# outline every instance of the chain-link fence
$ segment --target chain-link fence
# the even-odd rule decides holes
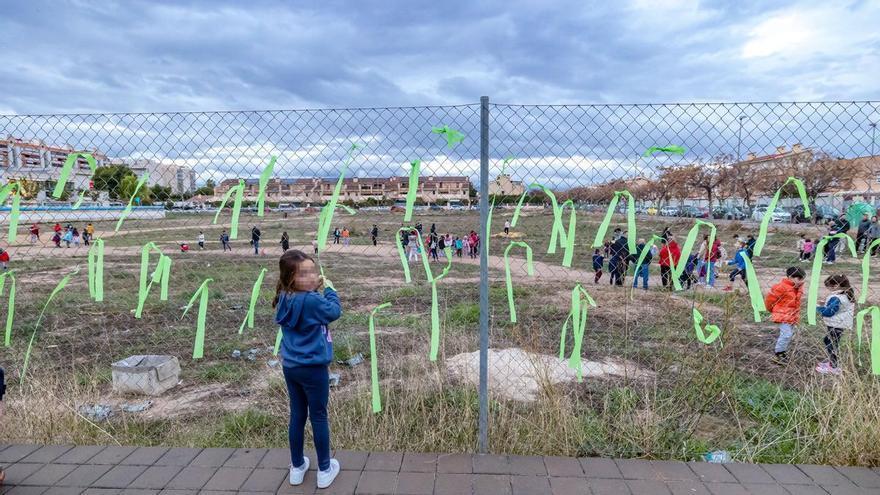
[[[804,402],[828,391],[814,378],[817,362],[840,361],[821,375],[864,376],[852,331],[845,333],[840,350],[826,356],[824,319],[800,326],[785,355],[776,356],[774,316],[753,308],[795,266],[806,271],[802,309],[806,323],[809,277],[821,266],[818,305],[839,288],[825,288],[825,275],[845,275],[856,289],[854,313],[871,305],[877,293],[873,279],[862,288],[863,254],[880,234],[872,218],[880,191],[876,102],[647,105],[531,106],[498,104],[470,105],[436,107],[204,113],[0,116],[0,170],[10,195],[0,214],[5,227],[18,209],[18,237],[3,245],[17,288],[10,344],[0,355],[13,381],[20,380],[33,330],[37,328],[23,385],[13,390],[12,422],[25,434],[101,441],[103,433],[86,424],[69,435],[47,426],[61,416],[78,425],[102,404],[121,417],[100,426],[117,439],[163,443],[283,443],[287,396],[274,350],[277,330],[271,305],[278,277],[277,258],[287,248],[312,254],[341,294],[345,314],[331,327],[335,352],[334,441],[339,448],[379,448],[436,451],[477,450],[478,430],[489,433],[488,450],[505,452],[680,457],[725,445],[746,459],[804,459],[821,436],[793,432],[792,422],[812,426],[823,417]],[[167,369],[133,373],[141,387],[175,383],[149,403],[119,392],[126,375],[120,360],[139,355],[168,355],[180,360],[176,376]],[[489,337],[486,362],[487,423],[480,423],[480,247],[487,247]],[[199,297],[183,308],[208,278],[203,350],[198,353]],[[372,413],[370,359],[376,357],[382,412]],[[96,239],[103,242],[103,302],[95,296]],[[859,257],[844,252],[846,241],[818,246],[827,234],[847,230]],[[77,266],[80,270],[37,319],[53,287]],[[481,187],[491,222],[488,239],[483,234],[478,204]],[[411,221],[408,197],[414,163],[418,164]],[[374,307],[392,303],[375,314],[374,357],[368,323]],[[322,245],[318,225],[336,201]],[[162,291],[162,254],[171,262]],[[481,182],[481,151],[486,157],[487,184]],[[801,181],[807,201],[802,202],[791,176]],[[41,423],[30,411],[55,411]],[[813,262],[819,248],[833,265]]]

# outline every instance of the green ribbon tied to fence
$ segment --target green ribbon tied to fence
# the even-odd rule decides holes
[[[7,277],[11,282],[7,305],[7,312],[5,329],[4,346],[9,348],[11,344],[12,329],[14,318],[16,287],[16,280],[13,271],[6,271],[0,275],[0,297],[3,294]]]
[[[487,218],[486,238],[484,242],[487,258],[489,255],[490,242],[492,235],[492,222],[496,198],[496,195],[491,195],[491,202]],[[513,160],[513,157],[509,156],[502,161],[501,175],[506,175],[506,168],[509,162]]]
[[[509,253],[512,248],[516,247],[520,247],[524,249],[526,254],[526,259],[527,275],[534,276],[532,249],[527,243],[518,241],[511,241],[505,250],[503,260],[504,259],[506,287],[508,302],[511,323],[516,323],[517,319],[515,307]]]
[[[90,247],[87,255],[88,265],[88,284],[90,296],[97,302],[102,302],[104,299],[104,289],[103,285],[104,275],[104,239],[96,239]]]
[[[742,257],[745,263],[747,286],[755,322],[760,322],[762,318],[762,313],[767,311],[764,300],[764,298],[754,266],[751,259],[747,256]]]
[[[93,175],[97,172],[97,163],[94,157],[91,153],[72,153],[68,155],[62,168],[52,194],[53,198],[58,199],[63,195],[68,178],[75,164],[80,157],[84,158],[89,166]]]
[[[458,131],[449,127],[445,125],[444,126],[431,128],[433,133],[442,135],[445,138],[448,148],[452,148],[459,143],[463,141],[465,135]]]
[[[265,275],[268,270],[266,268],[262,268],[252,288],[250,300],[247,313],[239,329],[238,333],[242,335],[246,324],[249,329],[254,329],[255,308],[258,299]]]
[[[281,327],[279,327],[276,336],[276,338],[273,351],[273,356],[277,356],[278,355],[280,351],[280,347],[283,339],[283,332]]]
[[[564,237],[565,250],[563,258],[562,266],[571,268],[575,248],[576,226],[576,210],[574,201],[570,199],[559,205],[560,217],[561,218],[567,205],[570,208],[568,229]]]
[[[599,226],[592,245],[593,248],[601,247],[604,243],[604,239],[617,206],[620,196],[627,196],[627,235],[628,247],[630,254],[636,251],[636,240],[637,234],[635,216],[635,201],[633,195],[627,190],[621,191],[615,191],[613,196],[610,201],[605,215]]]
[[[371,310],[368,323],[370,354],[371,380],[372,412],[379,413],[382,409],[382,405],[380,393],[378,371],[378,360],[375,332],[375,325],[374,321],[376,313],[383,309],[391,306],[391,302],[383,303]]]
[[[206,318],[209,295],[208,285],[214,279],[206,278],[192,296],[184,309],[181,319],[185,317],[189,310],[195,302],[196,297],[200,296],[200,300],[197,321],[197,328],[194,343],[192,359],[200,359],[204,357],[204,346],[206,327]]]
[[[856,326],[857,346],[858,362],[861,366],[861,355],[862,333],[865,317],[870,314],[871,318],[871,328],[870,347],[871,367],[873,375],[880,375],[880,307],[872,306],[858,312],[856,316]]]
[[[149,242],[142,247],[140,268],[139,283],[138,304],[135,313],[135,318],[141,318],[143,307],[153,283],[161,283],[160,301],[168,301],[168,286],[170,277],[171,259],[163,253],[154,242]],[[150,278],[149,284],[147,281],[149,260],[151,251],[159,254],[159,258],[155,270]]]
[[[17,231],[20,217],[21,199],[21,188],[17,181],[6,185],[0,188],[0,205],[5,204],[7,197],[12,196],[12,201],[11,210],[8,218],[9,226],[7,239],[9,243],[15,242],[17,238]]]
[[[717,325],[711,324],[707,324],[704,329],[702,325],[704,320],[703,316],[695,306],[692,310],[692,312],[694,327],[697,339],[702,343],[708,345],[712,344],[721,334],[721,330]],[[708,331],[708,337],[706,334]]]
[[[411,232],[418,231],[413,227],[401,227],[397,232],[396,244],[401,263],[403,268],[405,281],[407,283],[411,283],[411,275],[406,254],[403,246],[403,242],[400,235],[401,232],[405,232],[409,236]],[[430,265],[424,245],[420,235],[416,234],[416,242],[420,251],[420,256],[426,274],[426,278],[430,281],[432,277]]]
[[[810,277],[808,293],[808,307],[807,315],[809,325],[816,325],[816,313],[815,308],[817,308],[819,284],[824,255],[824,249],[830,240],[837,238],[845,239],[848,247],[853,257],[856,258],[857,254],[855,243],[851,237],[843,232],[832,235],[825,235],[819,242],[814,251],[814,257]]]
[[[578,282],[571,291],[571,297],[570,310],[567,318],[563,324],[560,340],[560,348],[559,359],[564,359],[565,345],[567,334],[568,321],[572,321],[572,329],[574,344],[568,363],[569,367],[577,371],[577,377],[578,381],[582,381],[582,367],[581,350],[585,331],[588,312],[588,306],[596,307],[595,301],[585,289]]]
[[[880,238],[872,240],[867,247],[862,259],[861,274],[862,283],[861,284],[861,289],[858,300],[859,304],[865,304],[867,299],[870,273],[870,262],[872,257],[871,252],[878,246],[880,246]]]
[[[264,215],[265,202],[268,184],[274,172],[277,156],[272,156],[268,164],[264,169],[259,179],[259,190],[257,204],[257,213],[258,217],[263,217]]]
[[[758,236],[753,251],[755,256],[760,256],[763,248],[766,242],[767,233],[769,225],[772,220],[772,215],[775,210],[781,195],[785,188],[790,184],[795,185],[800,199],[804,207],[804,215],[809,218],[811,214],[809,203],[804,184],[801,180],[794,177],[788,177],[781,187],[776,191],[767,208],[762,219]]]
[[[143,187],[149,178],[149,173],[145,172],[138,180],[126,206],[120,216],[113,231],[118,232],[124,221],[130,214],[132,210],[134,201],[142,187]]]
[[[654,153],[659,152],[670,154],[684,155],[687,151],[685,147],[677,145],[672,145],[668,146],[654,146],[649,148],[643,153],[642,157],[651,157]]]
[[[697,220],[689,231],[682,248],[678,263],[672,263],[672,270],[673,284],[676,290],[682,290],[680,279],[687,267],[688,260],[693,250],[701,226],[709,227],[710,232],[707,247],[710,251],[715,240],[717,232],[716,226],[713,223],[701,220]]]
[[[47,308],[58,292],[64,289],[73,275],[76,275],[79,271],[79,266],[76,266],[71,272],[62,278],[50,294],[41,311],[35,324],[25,355],[19,382],[20,386],[23,385],[28,367],[33,346],[37,333]]]
[[[516,227],[524,201],[531,189],[539,189],[545,193],[550,199],[553,216],[553,222],[551,232],[550,243],[548,247],[547,254],[556,254],[557,242],[560,248],[566,248],[566,243],[565,232],[562,225],[562,212],[558,205],[557,199],[552,190],[538,183],[531,183],[526,189],[519,199],[511,221],[511,226]]]
[[[239,183],[228,190],[224,195],[222,199],[221,204],[217,211],[213,220],[213,224],[217,224],[219,217],[231,196],[235,194],[232,210],[231,222],[229,235],[230,239],[237,239],[240,214],[245,186],[245,182],[243,179],[239,179]]]
[[[343,185],[347,170],[354,157],[354,152],[361,147],[356,143],[352,143],[348,150],[332,194],[331,198],[322,210],[323,215],[319,215],[319,221],[317,237],[318,254],[322,253],[326,248],[326,243],[333,217]]]
[[[404,221],[406,222],[410,222],[412,218],[414,206],[417,197],[421,160],[415,160],[410,163],[411,167],[406,198],[405,214]]]
[[[634,271],[634,276],[638,278],[639,271],[646,258],[654,246],[656,241],[662,241],[663,237],[655,235],[652,235],[650,239],[645,244],[638,256]],[[634,301],[634,293],[637,285],[632,285],[630,292],[630,299]]]
[[[76,202],[75,203],[72,207],[73,211],[79,209],[83,202],[85,197],[85,191],[81,191]]]

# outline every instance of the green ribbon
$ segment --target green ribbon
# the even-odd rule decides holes
[[[862,260],[861,276],[862,280],[862,285],[858,300],[859,304],[865,304],[868,293],[868,287],[870,272],[871,251],[877,246],[880,246],[880,239],[874,239],[867,247]]]
[[[880,307],[872,306],[862,310],[857,313],[856,322],[857,344],[859,365],[861,365],[861,357],[862,331],[865,317],[870,313],[871,319],[871,327],[870,350],[872,374],[876,375],[880,375]]]
[[[247,313],[239,329],[239,334],[242,334],[246,323],[249,329],[254,329],[254,324],[255,308],[263,281],[265,275],[268,269],[263,268],[260,272],[252,288],[250,301]]]
[[[264,209],[267,185],[274,171],[274,167],[278,156],[272,156],[269,163],[265,168],[262,173],[259,180],[259,192],[257,204],[258,211],[257,213],[258,217],[264,217]]]
[[[200,359],[204,357],[204,347],[206,324],[206,316],[209,293],[208,287],[208,283],[214,280],[210,278],[206,278],[192,296],[184,309],[181,319],[186,316],[187,313],[192,306],[197,296],[201,296],[199,305],[199,309],[197,319],[197,327],[192,358],[195,359]]]
[[[706,335],[702,326],[704,319],[702,315],[697,308],[694,307],[692,311],[694,327],[697,338],[700,342],[707,345],[711,344],[720,336],[721,332],[720,328],[716,325],[712,324],[707,324],[705,327],[705,331],[709,333],[708,338]]]
[[[103,282],[104,276],[104,239],[96,239],[88,251],[88,283],[90,295],[96,302],[102,302],[104,299]]]
[[[568,230],[564,237],[565,251],[562,264],[565,267],[571,267],[572,263],[575,245],[576,213],[576,209],[573,200],[569,199],[559,206],[560,214],[560,219],[567,204],[570,208]]]
[[[409,177],[408,189],[406,199],[406,205],[404,221],[406,222],[410,222],[412,218],[414,205],[416,200],[418,189],[418,183],[420,171],[420,160],[415,160],[411,162],[411,171]]]
[[[860,222],[863,215],[874,216],[875,210],[873,206],[867,203],[860,202],[858,203],[854,203],[849,206],[846,211],[846,216],[851,225],[858,225]]]
[[[511,323],[516,323],[517,321],[514,299],[513,288],[509,255],[510,250],[514,247],[521,247],[525,249],[526,255],[526,260],[527,272],[529,276],[534,276],[533,260],[531,247],[526,242],[511,241],[505,250],[503,259],[505,267],[506,286],[510,318]]]
[[[627,206],[627,231],[628,248],[630,253],[634,252],[636,248],[636,239],[637,235],[636,228],[634,199],[633,195],[626,189],[621,191],[615,191],[607,209],[605,216],[599,226],[592,247],[596,248],[602,246],[613,215],[616,209],[620,196],[626,196],[628,201]]]
[[[9,294],[9,299],[7,305],[7,314],[5,330],[5,336],[4,343],[5,347],[10,347],[11,344],[12,328],[14,316],[16,289],[16,280],[12,271],[8,271],[0,274],[0,296],[2,296],[5,286],[6,278],[11,279],[11,284]]]
[[[852,238],[843,232],[832,235],[825,235],[819,242],[814,252],[813,264],[810,276],[810,281],[808,295],[808,308],[811,308],[807,312],[808,322],[811,326],[816,324],[816,313],[815,308],[817,307],[818,297],[819,282],[824,255],[824,248],[830,239],[839,238],[844,238],[854,258],[857,257],[856,247]]]
[[[79,209],[84,200],[85,196],[85,191],[81,192],[77,200],[73,206],[72,207],[73,210]]]
[[[379,413],[382,409],[378,375],[377,352],[375,334],[375,329],[374,318],[376,313],[380,310],[391,306],[391,303],[384,303],[371,310],[369,318],[369,338],[370,350],[371,372],[371,383],[372,409],[374,413]]]
[[[282,328],[280,327],[279,326],[278,331],[276,337],[273,353],[274,356],[277,356],[279,354],[280,348],[282,342],[283,336]]]
[[[649,148],[644,152],[642,156],[647,157],[652,156],[654,153],[659,152],[682,155],[687,151],[685,147],[677,145],[671,145],[669,146],[661,146],[663,147],[654,146]]]
[[[217,224],[218,218],[230,197],[235,194],[232,212],[230,231],[229,235],[230,239],[237,239],[240,213],[244,190],[245,188],[245,182],[243,179],[239,179],[239,184],[230,188],[224,195],[221,204],[216,213],[212,224]]]
[[[12,203],[9,217],[8,240],[9,243],[14,243],[17,238],[17,231],[19,222],[20,214],[21,191],[20,186],[16,181],[0,188],[0,204],[4,204],[8,196],[12,194]],[[13,194],[13,188],[16,192]]]
[[[768,227],[772,219],[772,213],[774,212],[782,192],[789,183],[795,184],[799,196],[804,207],[804,216],[810,217],[811,213],[809,205],[809,200],[807,196],[804,184],[801,180],[794,177],[789,177],[786,181],[776,192],[770,202],[761,222],[759,234],[753,251],[755,256],[760,256],[762,250],[766,241]]]
[[[57,181],[52,195],[55,199],[59,199],[62,195],[64,191],[66,183],[75,163],[79,157],[85,158],[91,170],[93,175],[97,172],[97,162],[91,153],[70,153],[67,157],[60,173],[58,181]]]
[[[748,256],[742,256],[746,267],[746,276],[748,285],[748,289],[755,322],[760,322],[762,318],[761,313],[767,311],[759,280],[752,262]]]
[[[557,238],[559,243],[559,247],[566,247],[566,243],[565,232],[562,226],[562,213],[560,209],[555,195],[552,190],[538,183],[533,183],[528,185],[525,192],[521,196],[514,211],[513,217],[511,221],[511,226],[516,227],[523,203],[530,190],[536,188],[541,190],[550,198],[552,210],[554,218],[551,233],[550,243],[548,247],[547,254],[552,254],[556,253],[557,243]]]
[[[446,140],[448,148],[452,148],[457,144],[463,141],[465,136],[460,132],[445,125],[441,127],[436,127],[432,128],[432,132],[438,134],[443,135]]]
[[[115,232],[118,232],[122,224],[129,214],[131,213],[132,209],[133,202],[139,191],[142,188],[149,177],[149,174],[145,172],[139,179],[136,184],[135,188],[129,200],[127,205],[121,214],[119,218],[115,227]]]
[[[155,281],[161,283],[160,301],[168,301],[168,285],[170,277],[171,258],[162,253],[154,242],[149,242],[142,247],[141,254],[139,285],[138,304],[135,313],[135,318],[141,318],[143,307],[150,289]],[[151,277],[149,283],[147,283],[147,278],[149,259],[151,250],[157,252],[160,256],[156,268]]]
[[[662,241],[663,237],[655,235],[652,235],[645,245],[640,254],[635,265],[634,274],[635,275],[639,274],[639,270],[645,259],[650,252],[656,241]],[[636,287],[634,286],[630,289],[631,295],[631,300],[635,299],[634,298],[634,294]]]
[[[406,284],[411,282],[411,276],[407,257],[405,253],[400,235],[401,232],[406,232],[408,237],[410,232],[417,229],[413,227],[401,227],[397,232],[397,238],[396,243],[398,252],[403,268],[405,280]],[[416,235],[416,241],[420,249],[421,258],[424,269],[426,273],[426,277],[430,283],[432,276],[429,259],[424,245],[420,235]]]
[[[326,248],[326,243],[333,217],[341,191],[347,169],[353,158],[353,152],[359,148],[359,144],[353,143],[349,149],[333,191],[331,198],[322,211],[327,212],[323,215],[319,215],[319,222],[317,236],[318,251],[320,255]]]
[[[563,325],[560,343],[560,359],[564,359],[565,344],[568,322],[572,320],[572,330],[574,337],[574,345],[569,360],[569,367],[577,370],[577,375],[578,381],[582,381],[582,370],[581,353],[583,338],[585,330],[588,308],[587,303],[596,308],[596,303],[586,290],[578,283],[573,288],[571,294],[571,303],[569,315]],[[582,304],[582,298],[587,304]]]
[[[487,256],[489,255],[490,240],[492,236],[492,221],[494,210],[495,205],[496,195],[492,195],[492,197],[487,219],[487,237],[484,242],[486,250]],[[503,160],[501,173],[503,176],[506,172],[506,168],[508,164],[513,158],[509,156]]]
[[[34,327],[26,352],[20,378],[20,385],[23,385],[36,335],[43,317],[47,308],[58,292],[60,292],[68,283],[71,277],[79,272],[79,266],[77,266],[56,285],[43,307],[39,315]]]
[[[675,263],[670,252],[670,260],[672,267],[673,283],[676,290],[682,290],[680,277],[687,267],[687,261],[692,252],[698,236],[700,225],[707,226],[710,230],[708,242],[708,247],[711,251],[711,247],[714,243],[717,231],[716,227],[713,223],[701,220],[696,220],[689,232],[687,236],[680,255],[679,262]]]

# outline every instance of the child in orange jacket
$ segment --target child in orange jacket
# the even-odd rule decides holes
[[[777,284],[773,286],[765,298],[765,306],[771,313],[773,322],[779,324],[779,335],[775,345],[775,356],[777,364],[785,364],[788,359],[787,351],[795,330],[795,326],[800,322],[801,304],[805,274],[804,270],[798,267],[791,267],[786,270],[786,277]]]

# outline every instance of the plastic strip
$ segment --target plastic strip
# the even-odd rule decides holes
[[[197,328],[194,343],[192,359],[200,359],[204,357],[204,346],[206,326],[206,316],[209,294],[208,283],[214,281],[210,278],[206,278],[192,296],[185,308],[181,320],[187,313],[192,306],[197,296],[201,296],[199,306],[197,321]]]
[[[713,223],[701,220],[696,220],[689,232],[683,245],[678,264],[671,259],[672,265],[673,284],[676,290],[682,290],[680,278],[687,266],[687,261],[693,250],[699,231],[701,225],[709,227],[710,231],[708,245],[711,248],[715,241],[717,230]]]
[[[707,345],[711,344],[720,336],[721,332],[720,328],[716,325],[712,324],[706,324],[704,333],[702,326],[704,319],[702,315],[697,308],[693,308],[692,313],[694,327],[697,339],[702,343]],[[710,333],[707,337],[705,333],[706,332]]]
[[[581,354],[583,339],[585,331],[588,307],[588,305],[596,307],[596,303],[587,291],[580,284],[576,284],[572,290],[571,295],[571,304],[569,316],[572,322],[572,329],[574,340],[573,348],[569,360],[569,367],[577,370],[577,375],[578,381],[582,381],[582,363]],[[566,325],[564,323],[561,341],[561,349],[560,356],[564,356],[565,332],[564,330]],[[586,305],[582,303],[581,298],[585,299]]]
[[[748,285],[748,289],[754,316],[754,321],[759,323],[762,319],[762,313],[767,311],[766,308],[762,291],[760,287],[760,283],[751,259],[747,256],[743,256],[746,268],[746,276]]]
[[[675,145],[665,146],[661,147],[655,146],[649,148],[643,153],[642,157],[648,157],[652,155],[657,152],[663,152],[665,153],[683,155],[687,150],[683,146]]]
[[[870,346],[871,366],[873,375],[880,375],[880,309],[876,306],[871,306],[858,312],[856,318],[856,323],[857,345],[859,360],[859,365],[861,365],[861,356],[862,334],[865,317],[870,313],[871,319],[871,329]]]
[[[661,241],[664,239],[660,236],[652,235],[645,245],[636,262],[635,267],[634,275],[637,276],[642,265],[645,259],[650,252],[656,241]],[[632,286],[630,292],[631,292],[630,296],[632,301],[634,298],[634,294],[636,287]]]
[[[379,413],[382,409],[378,375],[377,350],[375,334],[375,324],[374,322],[375,314],[380,310],[391,306],[391,303],[384,303],[371,310],[369,318],[369,336],[370,354],[371,376],[372,409],[374,413]]]
[[[16,280],[12,271],[8,271],[0,274],[0,296],[2,296],[5,286],[6,279],[9,278],[11,282],[7,307],[7,313],[4,342],[5,347],[10,347],[11,343],[12,330],[14,318],[16,287]]]
[[[503,261],[504,259],[506,287],[510,318],[511,323],[516,323],[517,321],[514,299],[509,253],[513,247],[521,247],[525,249],[526,257],[527,275],[534,276],[532,249],[527,243],[518,241],[511,241],[504,252]]]
[[[273,353],[274,357],[278,355],[280,351],[280,347],[282,342],[283,336],[283,332],[281,327],[279,327],[277,332],[276,337]]]
[[[274,167],[278,156],[272,156],[268,164],[261,174],[259,181],[259,193],[257,203],[257,210],[258,208],[257,217],[264,217],[264,212],[266,193],[268,183],[274,172]]]
[[[265,275],[268,269],[262,268],[252,288],[250,301],[247,313],[239,329],[239,335],[243,333],[245,325],[250,329],[254,329],[254,320],[255,308],[263,281]]]
[[[62,279],[53,290],[43,307],[36,322],[26,351],[20,378],[20,385],[23,385],[28,367],[31,354],[36,335],[41,323],[46,310],[58,292],[60,292],[68,283],[71,277],[79,272],[79,268],[77,265],[73,271],[64,277]]]
[[[511,226],[516,227],[522,206],[524,200],[531,190],[536,188],[541,190],[550,198],[553,215],[553,223],[551,233],[550,243],[548,247],[547,254],[555,254],[558,242],[560,247],[565,247],[565,233],[562,226],[562,215],[555,195],[552,190],[538,183],[533,183],[528,185],[525,192],[521,196],[514,211],[513,217],[511,221]]]
[[[441,127],[436,127],[432,128],[432,132],[438,134],[442,135],[446,140],[448,148],[453,148],[457,144],[463,141],[465,136],[460,132],[445,125]]]
[[[104,276],[104,239],[96,239],[90,248],[87,255],[88,263],[88,283],[90,295],[96,302],[102,302],[104,298],[103,282]]]
[[[149,174],[145,172],[139,179],[136,184],[135,188],[129,200],[127,205],[121,214],[116,224],[114,231],[118,232],[121,226],[124,221],[130,214],[132,210],[132,205],[136,196],[145,183],[149,179]]]
[[[97,162],[91,153],[72,153],[68,155],[62,168],[52,194],[55,199],[59,199],[63,194],[66,183],[75,163],[79,157],[85,158],[94,176],[97,170]]]
[[[819,242],[814,251],[814,258],[810,276],[810,280],[808,292],[808,308],[807,315],[809,325],[816,325],[816,313],[815,308],[817,308],[819,283],[824,256],[824,249],[830,239],[841,238],[845,239],[853,257],[857,257],[856,247],[852,238],[848,235],[844,233],[836,233],[838,234],[824,236]]]
[[[592,247],[596,248],[602,246],[612,218],[617,206],[620,196],[626,196],[628,201],[627,208],[627,235],[628,247],[630,254],[636,250],[636,240],[637,234],[635,216],[634,196],[627,190],[615,191],[607,209],[606,213],[598,228]]]
[[[20,186],[16,181],[0,188],[0,205],[4,204],[8,196],[12,194],[12,201],[11,210],[8,218],[9,222],[8,235],[7,239],[9,243],[14,243],[17,238],[17,231],[19,222],[20,214],[21,193]]]
[[[141,254],[141,258],[139,284],[138,303],[135,313],[135,318],[141,318],[143,307],[150,289],[154,282],[161,282],[161,287],[160,300],[165,301],[168,299],[168,284],[170,276],[171,259],[162,253],[154,242],[150,242],[142,247]],[[160,255],[156,268],[151,277],[149,283],[147,282],[149,258],[151,250]]]
[[[809,200],[807,196],[803,182],[799,179],[790,176],[786,181],[775,193],[769,204],[761,222],[759,233],[753,252],[755,256],[760,256],[766,241],[768,227],[772,219],[772,214],[775,210],[782,192],[790,182],[795,185],[804,208],[804,215],[809,218],[811,215],[809,204]],[[810,315],[814,312],[808,312]]]
[[[880,246],[880,239],[874,239],[867,247],[862,259],[861,274],[862,281],[860,294],[858,300],[859,304],[865,304],[868,296],[870,271],[871,252],[875,247]]]
[[[563,258],[562,266],[571,268],[575,248],[576,224],[576,211],[574,202],[570,199],[562,203],[559,207],[561,217],[567,204],[570,208],[568,229],[565,235],[565,250]]]
[[[233,194],[235,195],[232,210],[231,222],[229,235],[230,239],[237,239],[241,207],[243,199],[243,195],[245,186],[245,182],[243,179],[239,179],[239,184],[232,187],[225,193],[220,206],[215,214],[213,224],[216,224],[221,213],[226,205],[228,200]]]
[[[412,218],[414,205],[417,197],[419,176],[420,172],[420,160],[415,160],[411,162],[411,169],[409,178],[408,189],[406,197],[406,204],[404,222],[410,222]]]
[[[323,217],[319,215],[319,222],[317,236],[318,251],[320,255],[326,248],[326,243],[335,210],[341,191],[345,175],[350,164],[353,159],[353,152],[361,147],[357,143],[353,143],[349,149],[333,191],[331,198],[328,203],[323,207],[326,213]]]

